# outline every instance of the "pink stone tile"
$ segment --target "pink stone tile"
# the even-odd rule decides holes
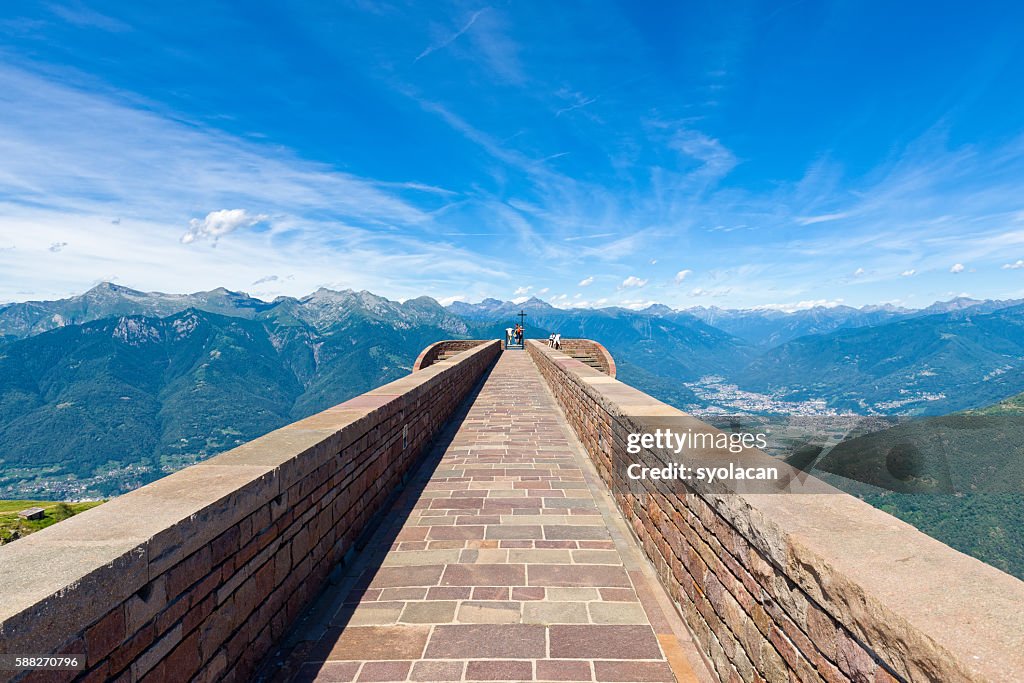
[[[596,681],[639,682],[671,683],[675,680],[669,665],[664,662],[607,661],[594,662]]]
[[[519,564],[475,564],[471,565],[446,565],[439,585],[446,586],[521,586],[526,584],[526,572],[525,565]],[[613,584],[600,584],[604,585],[615,585]]]
[[[466,673],[466,679],[471,680],[500,681],[528,681],[533,679],[533,669],[532,662],[520,660],[487,660],[483,661],[470,661],[467,666]]]
[[[477,600],[509,600],[509,587],[474,587],[472,590],[472,599]]]
[[[404,681],[407,679],[411,666],[411,662],[407,661],[374,661],[365,663],[362,668],[357,679],[358,683],[369,682],[385,682]]]
[[[414,663],[410,677],[411,681],[435,682],[439,683],[445,681],[461,681],[463,672],[465,666],[465,662],[443,661],[433,661],[425,660]]]
[[[444,586],[432,587],[428,589],[426,599],[431,600],[450,600],[469,599],[471,595],[471,588],[467,586],[454,586],[452,587]]]
[[[425,659],[504,658],[541,658],[545,656],[546,646],[545,627],[536,625],[510,624],[495,625],[487,624],[477,624],[463,625],[437,625],[427,645]]]
[[[592,681],[590,661],[554,660],[538,660],[536,664],[536,680],[555,681]]]
[[[346,683],[354,680],[359,667],[359,662],[318,662],[316,663],[307,663],[302,666],[294,679],[294,683]]]
[[[511,599],[519,601],[532,601],[545,599],[546,589],[542,587],[516,587],[512,588]]]
[[[616,625],[569,624],[565,625],[551,625],[549,633],[551,658],[626,659],[662,659],[662,654],[653,630],[647,625]]]

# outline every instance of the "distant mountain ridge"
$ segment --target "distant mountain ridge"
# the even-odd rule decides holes
[[[922,309],[910,309],[889,304],[869,305],[858,308],[842,305],[813,307],[790,311],[767,308],[732,309],[699,306],[677,309],[661,304],[654,304],[640,310],[615,307],[595,308],[559,308],[535,297],[518,303],[489,298],[475,304],[457,301],[445,307],[427,295],[399,303],[366,291],[320,289],[303,297],[278,297],[268,302],[241,292],[220,288],[188,294],[168,294],[160,292],[144,292],[108,282],[103,282],[80,295],[54,301],[30,301],[0,305],[0,337],[21,338],[67,325],[78,324],[116,315],[169,315],[189,308],[227,315],[256,318],[291,311],[297,318],[314,325],[329,324],[351,304],[382,317],[391,317],[413,323],[423,317],[432,318],[443,308],[450,316],[447,323],[454,333],[466,332],[468,320],[511,322],[520,309],[532,315],[532,320],[560,317],[571,311],[622,311],[677,320],[695,319],[760,347],[770,347],[801,336],[826,333],[838,329],[867,326],[905,318],[960,311],[989,312],[1024,304],[1024,300],[982,300],[959,296],[944,302],[938,301]]]
[[[831,306],[817,306],[789,312],[764,308],[740,309],[725,309],[714,307],[693,307],[681,310],[708,323],[762,348],[769,348],[803,336],[828,333],[836,330],[872,326],[904,319],[942,313],[969,311],[973,313],[985,313],[1024,304],[1024,300],[982,300],[963,297],[957,297],[945,302],[936,302],[922,309],[911,309],[888,304],[868,305],[858,308],[843,305]]]
[[[800,337],[766,351],[733,377],[739,384],[757,391],[772,392],[791,399],[824,395],[833,407],[858,412],[938,414],[991,404],[1024,390],[1024,304],[988,311],[980,306],[900,319],[876,326],[841,329],[825,334]]]
[[[31,301],[0,306],[0,336],[22,338],[68,325],[80,324],[114,316],[128,315],[167,316],[190,308],[208,312],[254,319],[294,319],[311,325],[318,330],[323,330],[344,321],[351,311],[359,310],[361,315],[381,320],[386,319],[411,325],[427,322],[436,323],[455,334],[464,334],[468,329],[465,323],[428,296],[398,303],[365,291],[320,289],[302,298],[278,297],[270,302],[224,288],[189,294],[167,294],[159,292],[142,292],[105,281],[79,296],[53,301]]]
[[[966,297],[956,297],[945,302],[939,301],[918,310],[887,304],[866,305],[858,308],[844,305],[828,306],[821,305],[789,311],[766,307],[741,309],[699,306],[677,309],[661,304],[654,304],[642,309],[620,309],[671,320],[696,319],[761,349],[766,349],[803,336],[828,333],[836,330],[872,326],[904,319],[943,313],[959,312],[986,313],[1024,304],[1024,299],[1008,300],[983,300]],[[556,308],[535,297],[520,303],[487,299],[475,304],[456,301],[446,308],[462,318],[481,320],[502,317],[510,320],[520,310],[538,312],[580,310],[613,310],[617,307],[594,309]]]
[[[590,337],[600,340],[616,358],[619,379],[687,411],[759,412],[809,399],[839,410],[889,414],[934,414],[989,405],[1024,391],[1024,305],[995,301],[954,300],[916,311],[884,307],[821,307],[796,312],[696,309],[681,312],[659,304],[640,311],[621,307],[562,309],[534,297],[518,303],[494,300],[443,306],[429,296],[398,302],[364,291],[320,289],[306,296],[262,300],[222,288],[185,295],[141,292],[106,282],[77,297],[51,302],[28,302],[0,307],[0,496],[108,495],[129,489],[170,470],[201,459],[408,373],[419,350],[441,338],[499,338],[518,312],[525,311],[528,336]],[[722,403],[722,393],[742,399]]]

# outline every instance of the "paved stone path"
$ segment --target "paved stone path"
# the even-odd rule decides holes
[[[296,648],[279,678],[300,681],[698,681],[687,659],[687,640],[664,605],[666,600],[642,569],[642,561],[617,512],[612,511],[602,484],[582,459],[564,419],[529,356],[523,351],[505,351],[449,440],[441,439],[433,460],[421,469],[421,480],[411,484],[346,581],[325,599],[322,617],[305,626],[306,640]]]

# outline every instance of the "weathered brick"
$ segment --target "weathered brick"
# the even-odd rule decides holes
[[[162,575],[153,579],[137,593],[129,598],[125,604],[126,626],[129,632],[136,631],[144,624],[152,620],[158,612],[167,606],[166,577]]]
[[[235,556],[233,555],[238,551],[240,534],[239,528],[237,525],[228,529],[212,541],[209,545],[211,552],[211,563],[216,566]]]
[[[125,614],[123,605],[117,605],[114,609],[86,631],[85,638],[85,653],[87,657],[87,663],[91,666],[96,665],[119,645],[125,641],[127,637]]]

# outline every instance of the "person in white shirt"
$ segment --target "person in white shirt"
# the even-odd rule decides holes
[[[560,349],[560,341],[561,335],[559,334],[555,334],[552,341],[554,349]]]
[[[513,330],[511,327],[507,327],[509,328],[506,328],[506,346],[507,346],[512,343],[512,338]]]

